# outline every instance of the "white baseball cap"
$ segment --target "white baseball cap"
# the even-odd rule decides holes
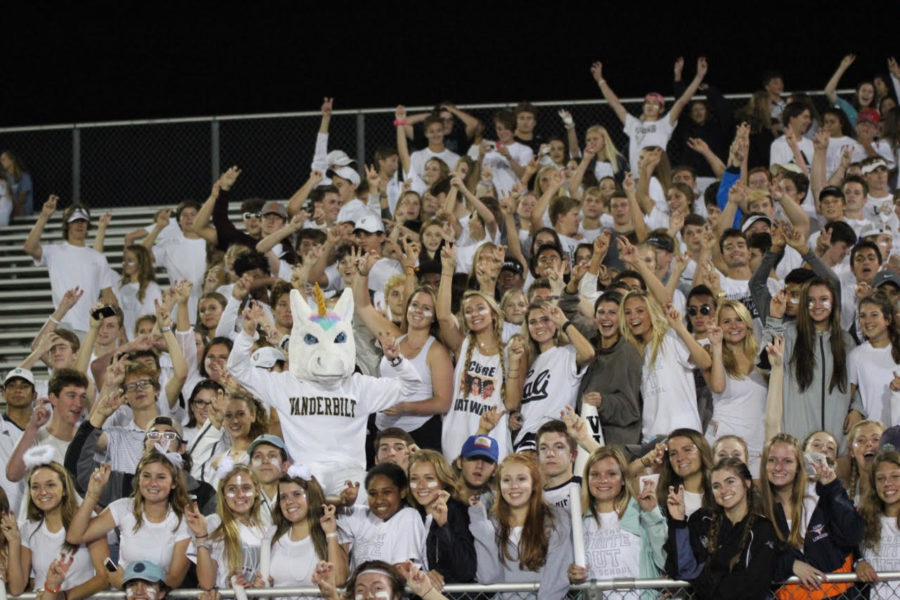
[[[20,378],[26,380],[34,386],[35,384],[35,379],[33,373],[28,369],[17,367],[8,372],[4,380],[4,386],[12,379],[16,378]]]

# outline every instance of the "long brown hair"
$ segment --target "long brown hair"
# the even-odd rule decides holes
[[[507,378],[504,351],[504,345],[502,339],[502,328],[503,318],[502,313],[495,299],[487,294],[478,290],[469,290],[464,293],[460,306],[463,313],[464,306],[468,300],[474,297],[478,297],[482,299],[487,303],[492,314],[492,332],[497,342],[499,350],[500,372],[501,383],[500,386],[500,398],[505,400],[506,394],[506,382]],[[477,344],[477,340],[475,334],[466,327],[468,343],[464,365],[464,369],[468,369],[474,349]],[[465,317],[463,316],[462,322],[465,326]]]
[[[164,465],[170,473],[175,487],[169,493],[168,502],[170,509],[176,514],[177,522],[173,532],[181,525],[185,510],[189,502],[186,490],[186,480],[183,470],[176,467],[162,454],[153,447],[144,453],[135,470],[135,476],[133,480],[132,505],[132,511],[135,518],[134,532],[138,531],[143,522],[144,499],[140,491],[140,480],[143,469],[151,464],[158,463]]]
[[[885,513],[885,504],[878,495],[876,485],[876,472],[881,463],[890,463],[900,468],[900,452],[895,448],[887,446],[875,457],[869,476],[870,487],[863,499],[859,511],[865,522],[865,528],[862,546],[878,552],[881,539],[881,518]],[[896,527],[900,528],[900,515],[896,520]]]
[[[671,432],[667,438],[667,443],[674,438],[683,437],[691,440],[697,448],[701,461],[700,471],[703,475],[703,494],[702,507],[711,508],[714,502],[708,483],[707,471],[713,466],[713,458],[711,449],[705,437],[698,431],[687,428],[679,428]],[[685,482],[683,478],[674,471],[668,454],[662,464],[657,492],[657,500],[660,507],[666,506],[669,486],[677,487]]]
[[[290,531],[292,524],[282,513],[280,502],[280,484],[295,484],[305,491],[307,498],[307,514],[306,519],[309,529],[310,535],[316,554],[320,560],[327,561],[328,557],[326,535],[321,525],[320,520],[324,513],[324,507],[326,503],[324,493],[314,476],[308,481],[300,477],[291,477],[287,475],[283,475],[278,481],[279,489],[279,500],[272,512],[272,520],[276,528],[271,541],[271,547],[286,533]]]
[[[532,484],[532,491],[520,540],[518,544],[519,566],[522,570],[536,571],[545,565],[549,544],[549,530],[553,524],[553,513],[543,498],[543,481],[537,461],[529,456],[521,454],[509,454],[498,466],[498,481],[502,478],[503,469],[513,464],[523,465],[528,469]],[[497,496],[493,509],[498,521],[496,539],[500,553],[500,561],[505,564],[507,560],[513,560],[509,553],[510,524],[512,512],[501,492]]]
[[[30,491],[31,479],[36,472],[42,469],[46,469],[55,473],[59,479],[62,489],[62,494],[59,508],[63,529],[67,530],[79,506],[78,497],[70,474],[63,466],[53,461],[46,464],[39,465],[31,469],[26,480],[26,513],[29,521],[40,522],[45,519],[45,514],[33,502]],[[64,541],[63,547],[66,551],[72,553],[77,552],[78,546]],[[4,515],[9,511],[8,500],[6,500],[6,507],[3,512]],[[37,533],[38,527],[33,533]]]
[[[846,449],[850,460],[850,476],[845,483],[845,489],[852,501],[857,492],[857,488],[861,475],[859,465],[852,452],[854,441],[861,428],[870,425],[876,426],[880,428],[880,433],[884,433],[885,425],[877,421],[867,420],[864,419],[854,424],[848,432],[845,439],[847,447]]]
[[[760,493],[761,510],[769,520],[773,523],[776,535],[781,542],[786,542],[791,548],[796,549],[802,548],[804,544],[804,538],[801,532],[803,521],[803,500],[806,494],[807,478],[804,466],[801,447],[797,439],[786,433],[779,433],[772,437],[764,446],[761,454]],[[791,489],[791,501],[792,507],[791,514],[784,516],[791,521],[791,528],[786,540],[778,526],[775,514],[776,495],[772,485],[768,480],[766,467],[772,447],[778,443],[788,445],[793,453],[796,464],[796,474]]]
[[[747,487],[747,502],[748,514],[745,521],[738,550],[729,561],[729,574],[731,572],[748,547],[753,526],[758,518],[758,493],[753,483],[752,476],[746,464],[738,459],[729,457],[721,460],[709,471],[708,476],[710,480],[713,473],[722,470],[727,470],[740,477]],[[712,518],[708,535],[708,549],[710,557],[719,549],[719,537],[722,521],[725,517],[725,510],[717,504],[712,513]],[[712,560],[707,559],[705,568],[709,570]]]
[[[790,360],[800,390],[805,391],[813,382],[813,376],[817,360],[815,345],[817,335],[815,325],[807,308],[809,301],[809,289],[814,286],[824,286],[829,290],[832,298],[832,307],[828,322],[833,367],[828,388],[829,393],[836,387],[843,393],[847,388],[847,351],[844,341],[840,315],[840,297],[831,281],[823,278],[815,277],[802,285],[799,301],[800,307],[796,321],[797,337],[793,353]]]
[[[887,322],[887,332],[891,347],[891,355],[895,364],[900,364],[900,322],[895,318],[894,309],[894,305],[889,296],[882,289],[878,289],[863,297],[859,302],[860,312],[864,304],[870,304],[878,308]]]
[[[139,301],[143,302],[148,284],[156,281],[152,256],[147,248],[142,245],[137,244],[133,244],[124,248],[123,253],[123,262],[125,251],[131,252],[135,257],[137,269],[137,278],[139,286],[137,297]],[[124,264],[121,285],[129,284],[128,277],[124,273]]]

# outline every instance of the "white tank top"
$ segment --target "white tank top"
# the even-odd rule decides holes
[[[435,340],[434,336],[429,336],[422,348],[415,357],[405,357],[419,374],[421,381],[413,386],[415,390],[411,395],[413,401],[427,400],[433,396],[432,377],[427,361],[428,352]],[[433,415],[410,415],[390,416],[380,412],[376,416],[376,427],[381,430],[391,427],[396,427],[408,432],[418,429]],[[382,377],[397,377],[396,371],[383,356],[380,363],[380,372]],[[408,336],[404,335],[398,338],[398,343]]]

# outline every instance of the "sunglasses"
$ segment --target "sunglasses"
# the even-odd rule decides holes
[[[704,304],[699,307],[693,306],[688,307],[688,315],[691,317],[697,317],[698,313],[702,315],[707,316],[712,313],[713,309],[710,305]]]
[[[170,441],[180,439],[179,435],[175,432],[171,431],[150,431],[146,433],[147,440],[148,439],[155,441],[162,439],[166,441]]]
[[[258,219],[261,217],[260,213],[246,212],[244,212],[242,216],[244,220]]]

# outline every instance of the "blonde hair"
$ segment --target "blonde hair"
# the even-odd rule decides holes
[[[804,505],[803,500],[806,494],[807,482],[807,477],[804,467],[803,454],[798,440],[789,434],[778,433],[764,445],[760,461],[761,474],[760,495],[761,507],[765,515],[775,525],[775,532],[779,540],[787,543],[792,549],[801,549],[804,544],[804,538],[801,532],[803,521]],[[766,467],[772,447],[778,443],[787,445],[792,451],[796,464],[796,472],[794,480],[791,486],[791,501],[792,507],[791,514],[784,516],[791,522],[789,534],[786,539],[777,525],[775,517],[775,504],[777,500],[772,484],[768,480]]]
[[[499,350],[500,370],[500,376],[502,380],[500,386],[500,397],[502,401],[506,396],[506,369],[504,353],[504,345],[502,339],[502,328],[503,318],[499,307],[493,297],[478,290],[469,290],[464,293],[460,306],[460,310],[464,312],[465,304],[474,297],[479,297],[487,303],[492,315],[492,332],[497,342]],[[462,321],[469,342],[467,348],[464,365],[465,370],[470,363],[473,351],[477,343],[474,333],[468,330],[464,315]]]
[[[609,458],[613,459],[619,467],[622,483],[622,487],[615,500],[615,511],[621,520],[630,501],[635,495],[631,485],[631,480],[628,476],[628,463],[621,449],[616,446],[604,446],[594,451],[587,460],[584,468],[582,480],[582,505],[584,513],[590,513],[600,526],[600,516],[593,498],[590,493],[590,479],[589,475],[591,467],[600,461]]]
[[[186,480],[183,470],[174,466],[165,455],[158,452],[154,447],[146,451],[135,469],[135,476],[133,480],[132,505],[132,512],[135,519],[134,532],[138,531],[143,523],[144,499],[140,491],[140,481],[142,470],[152,464],[163,464],[170,473],[174,486],[168,497],[169,508],[176,514],[177,522],[173,530],[174,532],[181,524],[185,510],[188,505],[187,487]]]
[[[451,498],[463,502],[463,483],[453,468],[441,453],[430,449],[423,449],[417,451],[409,458],[407,470],[409,474],[414,464],[422,462],[431,464],[439,481],[442,483],[442,489],[450,493]],[[418,508],[420,506],[415,497],[415,495],[410,493],[407,499],[414,508]]]
[[[758,351],[758,344],[753,329],[752,318],[746,306],[739,301],[731,299],[722,300],[717,309],[716,318],[717,325],[721,325],[722,314],[724,309],[728,308],[734,311],[746,328],[746,334],[743,341],[741,351],[746,357],[754,361]],[[737,360],[733,350],[728,344],[723,344],[723,361],[725,370],[729,376],[740,379],[747,375],[738,371]]]
[[[621,303],[618,315],[618,323],[621,335],[636,347],[642,356],[645,356],[648,346],[650,350],[650,366],[654,366],[658,356],[659,348],[669,328],[667,320],[660,305],[644,290],[632,290],[626,294]],[[633,298],[638,298],[643,300],[651,319],[651,331],[647,334],[648,340],[638,340],[632,333],[626,321],[625,308],[628,301]]]
[[[221,519],[221,524],[209,535],[212,540],[222,540],[224,544],[224,551],[227,562],[229,575],[242,572],[243,554],[238,520],[226,502],[224,490],[226,483],[233,477],[239,474],[247,474],[255,489],[255,497],[250,509],[250,518],[252,523],[258,523],[261,500],[261,489],[257,479],[248,466],[243,464],[236,464],[233,469],[220,479],[217,488],[217,513]]]
[[[591,133],[597,133],[604,139],[604,146],[600,153],[597,154],[597,160],[609,163],[614,174],[618,174],[619,170],[618,159],[621,156],[611,138],[606,128],[598,124],[589,127],[585,132],[585,137]]]

